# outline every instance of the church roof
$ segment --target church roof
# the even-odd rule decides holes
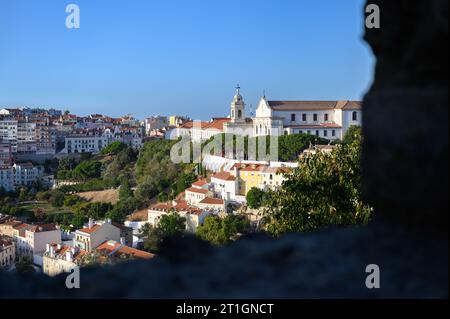
[[[288,111],[293,110],[313,110],[336,109],[361,109],[361,101],[268,101],[269,106],[274,110],[284,110]]]

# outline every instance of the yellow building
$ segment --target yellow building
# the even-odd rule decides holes
[[[259,188],[262,183],[262,179],[263,177],[262,173],[266,166],[261,164],[240,163],[236,163],[232,168],[235,174],[238,178],[238,194],[244,196],[247,194],[250,189],[254,187]]]
[[[262,174],[262,183],[260,186],[261,189],[265,190],[269,189],[274,190],[278,188],[282,185],[283,181],[286,180],[286,175],[291,173],[292,169],[287,167],[267,167],[261,172]]]

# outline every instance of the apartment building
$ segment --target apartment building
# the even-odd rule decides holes
[[[237,163],[232,166],[233,175],[238,178],[238,194],[244,196],[250,191],[250,189],[254,187],[259,188],[262,183],[262,176],[261,172],[267,167],[263,164],[247,163]]]
[[[189,205],[186,201],[182,200],[172,201],[172,203],[162,203],[156,204],[152,206],[148,209],[148,223],[154,227],[156,227],[163,216],[168,214],[172,211],[177,213],[186,219],[186,231],[191,233],[195,232],[198,226],[203,224],[204,220],[210,213],[210,212],[206,210],[202,210],[196,207]]]
[[[0,118],[0,140],[4,143],[8,143],[11,147],[12,154],[17,152],[17,141],[18,121],[16,120],[5,119],[1,120]]]
[[[107,257],[110,261],[115,262],[124,260],[135,259],[146,260],[154,258],[155,256],[154,254],[133,248],[113,240],[109,240],[104,242],[96,248],[96,252],[100,253],[102,255]]]
[[[13,237],[3,236],[0,235],[0,270],[5,270],[9,269],[12,265],[14,265],[16,259],[15,250],[15,244],[12,238]]]
[[[12,153],[11,144],[8,142],[3,142],[1,139],[0,141],[0,167],[3,166],[8,166],[12,164]]]
[[[71,272],[75,267],[79,267],[83,265],[83,257],[88,255],[88,252],[75,246],[74,247],[63,244],[47,243],[45,251],[43,255],[43,273],[44,273],[50,276],[54,276],[66,272]]]
[[[34,166],[33,164],[28,162],[29,163],[17,163],[12,166],[12,172],[14,180],[14,186],[28,186],[32,185],[32,183],[37,181],[43,173],[43,170],[39,167]]]
[[[93,251],[96,248],[102,243],[108,240],[114,240],[120,242],[121,238],[121,229],[113,225],[109,219],[103,223],[94,223],[93,219],[89,219],[87,227],[75,231],[74,245],[80,248],[89,252]]]

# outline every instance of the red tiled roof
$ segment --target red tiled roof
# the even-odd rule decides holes
[[[211,122],[209,123],[203,128],[208,129],[214,129],[218,130],[223,131],[224,125],[225,123],[230,122],[230,119],[228,118],[216,118]]]
[[[184,191],[188,191],[191,192],[204,194],[208,193],[208,190],[204,189],[194,188],[195,187],[191,187],[189,188]]]
[[[267,101],[270,107],[275,110],[287,110],[285,111],[293,110],[291,111],[300,110],[312,110],[335,109],[361,109],[361,101]]]
[[[128,255],[128,256],[140,259],[150,259],[154,257],[155,257],[155,255],[150,253],[133,248],[126,246],[114,241],[105,241],[105,242],[98,246],[96,250],[101,252],[105,252],[108,254],[113,254],[113,256],[118,257],[122,255]]]
[[[89,227],[78,230],[81,232],[88,233],[90,233],[88,234],[93,233],[98,230],[101,226],[102,225],[97,224],[93,225],[93,227],[89,228],[87,228]]]
[[[211,178],[214,178],[227,181],[234,181],[236,179],[235,176],[231,175],[231,173],[227,172],[219,172],[211,176]]]
[[[191,184],[194,186],[199,186],[199,187],[203,186],[207,184],[207,181],[203,179],[199,179],[201,180],[197,180],[197,181]]]

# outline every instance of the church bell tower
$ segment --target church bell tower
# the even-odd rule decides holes
[[[240,94],[240,87],[238,84],[236,87],[236,93],[231,104],[231,109],[230,118],[232,123],[245,123],[245,104],[243,99],[241,95]]]

